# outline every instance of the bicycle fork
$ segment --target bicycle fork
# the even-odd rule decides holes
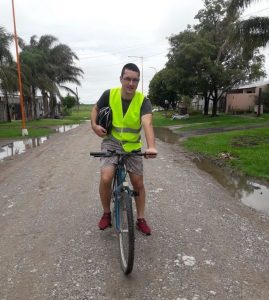
[[[121,220],[120,218],[122,217],[120,213],[121,209],[120,208],[121,205],[124,205],[124,203],[119,203],[122,201],[121,197],[121,193],[131,193],[131,190],[127,181],[124,181],[114,192],[114,197],[115,205],[114,203],[115,213],[115,225],[116,231],[119,233],[121,231],[120,224],[121,224]]]

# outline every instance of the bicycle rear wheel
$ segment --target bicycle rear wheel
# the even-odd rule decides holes
[[[122,192],[120,199],[120,222],[119,241],[120,255],[121,267],[123,271],[126,275],[132,271],[134,262],[134,223],[133,218],[132,201],[132,197],[126,192]]]

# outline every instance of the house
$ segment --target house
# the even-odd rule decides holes
[[[0,121],[7,121],[7,106],[9,107],[9,111],[11,115],[11,118],[15,120],[20,120],[21,118],[21,114],[20,99],[19,95],[15,94],[9,94],[8,97],[8,105],[4,95],[0,93]],[[29,112],[30,106],[28,109],[28,106],[26,102],[24,103],[26,108],[26,112],[31,113],[31,115],[34,115],[34,109],[36,114],[38,118],[42,117],[44,113],[42,96],[36,96],[35,108],[33,105],[32,110],[32,112]]]
[[[261,88],[261,92],[269,92],[269,80],[267,81],[260,81],[256,82],[246,85],[240,86],[231,90],[231,91],[227,93],[226,100],[226,108],[225,112],[228,113],[252,112],[258,113],[258,102],[260,90]],[[261,105],[260,113],[263,113],[263,106]]]
[[[263,97],[264,94],[260,108],[260,113],[269,112],[269,80],[266,81],[259,81],[249,84],[236,87],[227,92],[223,96],[218,102],[218,111],[228,114],[229,113],[245,113],[243,112],[258,113],[258,102],[260,90]],[[193,109],[199,111],[203,111],[204,105],[204,98],[200,96],[194,96],[191,101],[191,105]],[[212,108],[212,100],[209,103],[209,112]]]
[[[196,95],[191,99],[191,106],[193,110],[203,112],[205,103],[204,97]],[[219,112],[225,112],[225,104],[226,102],[225,97],[222,97],[218,102],[217,107]],[[211,101],[209,101],[208,108],[209,111],[211,111],[213,106],[213,102]]]

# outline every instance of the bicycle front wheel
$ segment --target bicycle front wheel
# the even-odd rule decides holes
[[[134,223],[133,218],[132,201],[132,197],[126,192],[122,192],[120,199],[120,222],[119,241],[120,255],[121,267],[123,271],[126,275],[132,271],[134,262]]]

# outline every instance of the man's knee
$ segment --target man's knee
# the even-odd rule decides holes
[[[104,184],[111,184],[114,176],[114,168],[105,168],[101,170],[101,182]]]
[[[143,190],[144,189],[144,185],[143,178],[142,176],[131,176],[131,182],[134,189],[134,190],[138,192],[139,191]]]

